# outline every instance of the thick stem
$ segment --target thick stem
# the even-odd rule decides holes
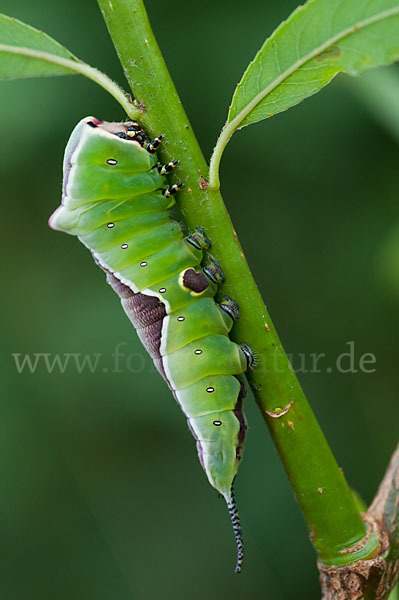
[[[371,554],[377,547],[376,537],[371,535],[361,550],[347,552],[366,536],[366,527],[342,473],[335,460],[287,358],[250,271],[220,193],[216,190],[209,190],[206,182],[207,166],[170,77],[151,29],[142,0],[97,0],[102,12],[127,78],[135,97],[145,108],[140,120],[152,136],[162,132],[165,136],[162,159],[180,158],[180,167],[177,171],[177,178],[183,181],[185,186],[178,199],[185,220],[190,229],[201,224],[212,243],[212,252],[221,264],[227,279],[220,294],[227,294],[239,302],[241,318],[234,327],[232,338],[249,344],[257,355],[258,366],[248,372],[248,378],[259,407],[268,426],[297,498],[321,561],[327,564],[346,564]]]

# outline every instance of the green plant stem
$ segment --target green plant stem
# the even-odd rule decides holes
[[[65,58],[49,53],[29,48],[0,44],[0,52],[15,54],[45,61],[49,63],[56,64],[70,70],[71,74],[80,74],[85,76],[101,86],[117,100],[131,119],[137,119],[141,111],[132,102],[128,95],[113,81],[106,75],[97,69],[79,60],[73,60]]]
[[[246,341],[256,353],[258,364],[247,376],[262,414],[268,426],[297,498],[321,561],[327,564],[347,564],[374,553],[378,544],[372,535],[362,550],[346,553],[341,550],[348,550],[366,535],[366,527],[343,475],[336,462],[307,401],[280,342],[252,276],[219,191],[206,189],[207,166],[170,77],[151,29],[142,0],[97,0],[103,15],[128,81],[135,96],[145,109],[139,120],[152,136],[161,132],[166,135],[161,156],[163,160],[179,157],[180,165],[176,176],[186,184],[178,199],[185,220],[190,229],[201,224],[212,242],[212,252],[222,265],[227,279],[220,292],[232,296],[239,303],[241,318],[234,326],[232,337],[237,341]]]

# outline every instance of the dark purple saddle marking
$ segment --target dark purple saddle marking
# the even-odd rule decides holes
[[[199,293],[205,290],[209,287],[209,283],[204,273],[202,272],[197,272],[193,269],[187,269],[183,276],[183,283],[184,287],[193,291]]]
[[[160,353],[160,349],[163,321],[166,314],[166,309],[164,304],[155,296],[149,296],[145,294],[133,292],[130,287],[121,282],[115,275],[102,266],[99,265],[106,274],[108,282],[121,299],[123,307],[128,317],[136,329],[140,339],[147,351],[153,359],[155,366],[170,388],[172,389],[169,381],[166,375]]]

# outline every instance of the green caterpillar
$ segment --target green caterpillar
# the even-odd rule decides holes
[[[253,362],[252,351],[244,344],[238,345],[229,339],[228,334],[238,313],[237,305],[229,299],[218,305],[214,299],[218,283],[223,279],[215,260],[201,269],[203,250],[209,249],[210,245],[201,227],[185,239],[179,224],[171,220],[167,210],[174,204],[173,195],[182,184],[167,187],[165,177],[178,163],[173,161],[164,166],[159,165],[156,154],[162,135],[151,142],[137,122],[111,123],[88,117],[78,122],[65,149],[62,203],[50,218],[50,227],[77,236],[91,251],[96,262],[106,273],[107,280],[120,297],[124,310],[135,327],[142,342],[186,415],[190,429],[196,439],[199,458],[211,485],[225,498],[230,513],[238,549],[236,572],[240,571],[243,558],[241,529],[234,498],[232,485],[241,459],[247,424],[241,408],[246,389],[239,377]]]

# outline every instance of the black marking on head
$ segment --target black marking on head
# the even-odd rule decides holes
[[[222,425],[222,421],[218,420],[214,420],[213,423],[214,426],[218,427]]]
[[[215,390],[215,388],[210,386],[211,387],[206,388],[206,392],[211,393],[213,393]]]
[[[144,131],[138,123],[134,122],[128,122],[124,124],[128,138],[137,142],[143,147],[147,141],[146,135]]]
[[[98,127],[106,132],[124,140],[138,142],[143,147],[148,141],[145,131],[141,127],[138,123],[129,121],[124,123],[101,121],[93,118],[93,120],[87,123],[92,127]]]
[[[210,286],[203,272],[197,272],[191,268],[185,271],[183,277],[183,285],[184,287],[193,291],[196,293],[200,293],[206,290]]]
[[[129,125],[126,123],[119,124],[110,124],[107,130],[111,133],[122,139],[137,142],[143,147],[147,141],[146,133],[144,131],[138,124],[133,124]]]
[[[146,139],[145,134],[143,133],[137,133],[139,134],[135,134],[134,137],[130,135],[129,137],[130,139],[134,139],[134,141],[136,141],[143,147],[145,143]]]
[[[227,504],[228,509],[232,525],[237,547],[237,560],[235,569],[235,573],[240,573],[242,567],[244,555],[244,551],[240,520],[237,508],[234,492],[232,486],[230,495],[232,499]]]
[[[130,140],[132,139],[127,133],[123,132],[118,132],[113,135],[115,135],[120,138],[123,139]]]

